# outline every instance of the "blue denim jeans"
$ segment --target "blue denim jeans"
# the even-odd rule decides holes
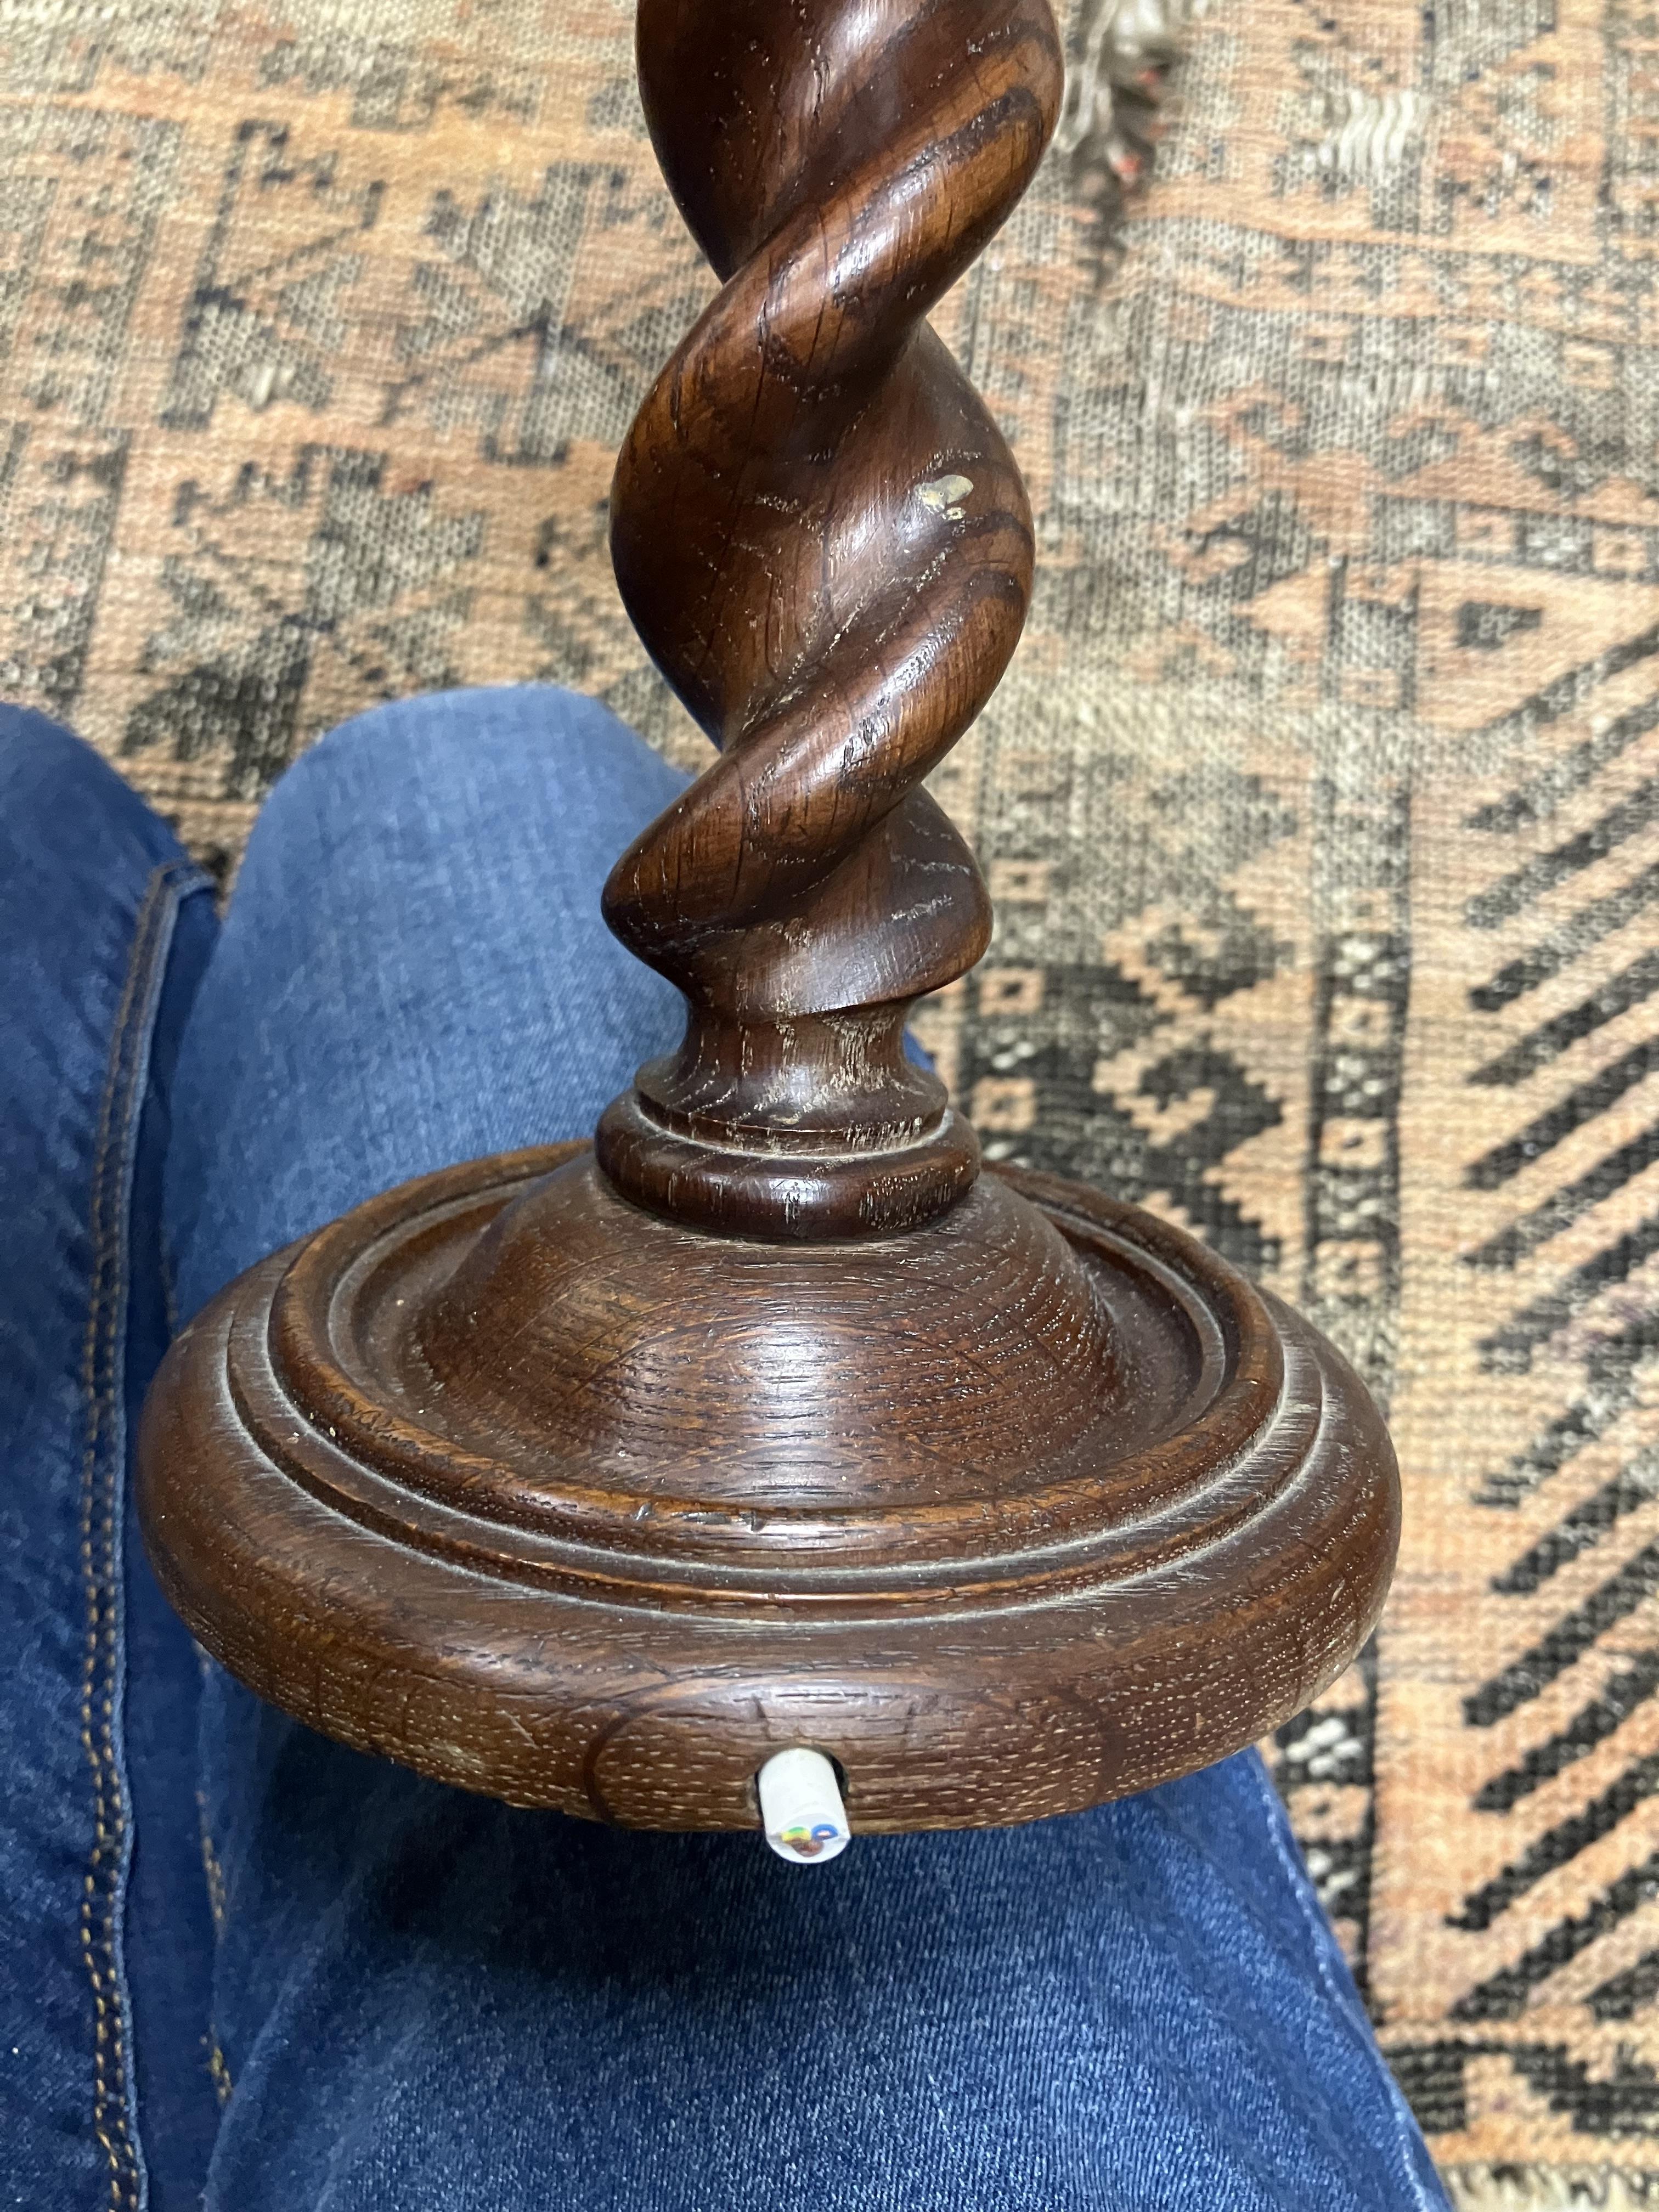
[[[4,1427],[0,1856],[0,2202],[162,2212],[725,2212],[765,2200],[840,2212],[1201,2212],[1444,2206],[1419,2133],[1387,2072],[1260,1762],[1253,1754],[1101,1811],[1010,1832],[860,1840],[831,1868],[791,1869],[751,1838],[641,1836],[501,1808],[325,1742],[198,1660],[149,1580],[125,1503],[126,1438],[170,1326],[267,1250],[398,1180],[471,1155],[576,1133],[676,1025],[674,995],[608,940],[596,910],[604,869],[679,780],[597,705],[527,688],[430,697],[377,710],[324,739],[281,781],[258,821],[225,923],[170,834],[90,751],[42,719],[0,709],[0,919],[7,1144],[0,1159],[0,1419]]]

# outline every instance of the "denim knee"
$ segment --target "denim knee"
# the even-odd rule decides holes
[[[136,837],[159,859],[177,858],[179,849],[166,827],[125,781],[91,746],[64,726],[37,710],[0,702],[0,826],[8,843],[19,848],[26,838],[57,844],[67,837],[78,850],[103,836]]]
[[[252,834],[260,844],[285,833],[295,818],[343,823],[378,836],[392,835],[413,813],[428,833],[450,816],[475,823],[482,792],[507,811],[521,803],[544,829],[568,819],[578,832],[611,816],[636,823],[675,798],[686,781],[599,702],[560,687],[528,684],[434,692],[382,703],[336,726],[299,757],[273,787]]]
[[[684,781],[596,702],[533,685],[426,696],[373,710],[325,738],[282,778],[254,826],[221,939],[185,1038],[185,1082],[168,1170],[169,1229],[184,1311],[258,1256],[391,1183],[470,1157],[583,1134],[640,1061],[671,1046],[679,1028],[678,994],[617,945],[600,919],[600,885],[614,860]]]
[[[26,761],[52,763],[69,751],[90,750],[65,726],[37,710],[0,699],[0,759],[4,761],[9,774]]]

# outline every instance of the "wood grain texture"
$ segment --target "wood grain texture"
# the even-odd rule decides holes
[[[806,1743],[839,1760],[855,1829],[1001,1824],[1084,1807],[1219,1759],[1285,1719],[1340,1672],[1376,1617],[1398,1541],[1398,1477],[1376,1409],[1331,1346],[1181,1231],[1075,1185],[980,1170],[974,1138],[902,1049],[907,1006],[978,957],[989,914],[972,857],[917,782],[985,701],[1017,640],[1031,583],[1031,534],[1020,480],[994,427],[921,316],[1004,216],[1042,154],[1060,90],[1054,28],[1040,0],[642,0],[641,78],[665,173],[725,285],[647,398],[617,470],[617,574],[650,649],[723,748],[720,763],[623,856],[605,892],[611,926],[686,994],[686,1041],[602,1117],[595,1146],[565,1145],[465,1165],[392,1191],[249,1272],[180,1335],[151,1394],[139,1445],[139,1510],[162,1586],[204,1644],[257,1690],[325,1731],[465,1787],[635,1826],[694,1829],[751,1826],[756,1771],[779,1747]]]
[[[680,1051],[647,1067],[599,1128],[601,1164],[630,1197],[679,1218],[771,1237],[878,1233],[927,1220],[958,1199],[977,1170],[977,1145],[936,1080],[904,1061],[901,1037],[909,1002],[971,967],[988,943],[990,907],[971,853],[921,783],[978,713],[1001,676],[1024,625],[1034,564],[1030,514],[1018,471],[994,421],[924,317],[1010,213],[1040,161],[1059,111],[1063,64],[1046,0],[823,0],[782,9],[772,0],[643,0],[637,21],[641,94],[665,178],[724,287],[662,371],[619,455],[611,536],[618,588],[642,639],[722,758],[621,858],[605,890],[605,915],[623,942],[686,994],[690,1018]]]
[[[635,1826],[708,1829],[753,1824],[752,1775],[772,1750],[805,1741],[840,1760],[857,1830],[1002,1824],[1079,1808],[1186,1771],[1251,1742],[1333,1680],[1374,1621],[1397,1542],[1397,1485],[1385,1432],[1364,1392],[1328,1345],[1190,1240],[1140,1212],[1044,1177],[988,1175],[944,1229],[866,1245],[748,1246],[659,1221],[617,1199],[580,1145],[473,1163],[392,1192],[232,1285],[181,1336],[144,1429],[142,1510],[164,1588],[202,1641],[261,1692],[326,1732],[465,1787]]]

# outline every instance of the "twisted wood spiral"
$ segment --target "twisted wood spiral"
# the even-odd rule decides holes
[[[605,890],[605,915],[621,940],[686,994],[690,1019],[679,1052],[648,1066],[600,1123],[599,1158],[614,1183],[655,1212],[753,1235],[809,1238],[913,1227],[955,1201],[975,1178],[978,1148],[935,1079],[905,1060],[902,1032],[909,1004],[971,967],[988,941],[989,903],[969,850],[920,783],[983,708],[1018,641],[1030,590],[1034,541],[1023,483],[1000,432],[924,316],[1005,221],[1040,161],[1063,88],[1060,48],[1045,0],[643,0],[637,20],[641,88],[667,182],[724,287],[657,379],[621,452],[612,499],[612,550],[621,595],[649,651],[722,756],[619,861]]]
[[[781,1748],[808,1747],[839,1762],[851,1823],[863,1832],[1017,1821],[1073,1810],[1188,1771],[1260,1738],[1337,1675],[1374,1623],[1398,1540],[1398,1480],[1378,1413],[1334,1350],[1179,1230],[1076,1184],[978,1168],[973,1138],[902,1050],[906,1006],[975,960],[989,917],[972,858],[918,784],[985,702],[1016,644],[1031,580],[1030,517],[1007,448],[923,316],[1005,216],[1038,161],[1059,100],[1060,58],[1044,0],[641,0],[641,76],[657,148],[688,220],[725,283],[641,409],[617,472],[613,546],[623,597],[660,665],[723,750],[718,764],[634,845],[608,886],[612,926],[687,995],[686,1040],[605,1112],[594,1154],[575,1142],[463,1164],[386,1192],[240,1277],[182,1333],[156,1381],[140,1440],[139,1509],[161,1583],[207,1650],[310,1725],[459,1785],[644,1828],[743,1828],[757,1820],[755,1778]]]

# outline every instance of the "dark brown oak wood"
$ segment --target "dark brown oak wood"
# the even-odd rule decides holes
[[[855,1829],[996,1824],[1076,1808],[1222,1757],[1291,1714],[1343,1667],[1374,1620],[1397,1535],[1394,1467],[1376,1410],[1332,1348],[1188,1238],[1137,1211],[1050,1178],[989,1175],[932,1231],[855,1244],[770,1245],[715,1237],[634,1210],[575,1144],[464,1165],[391,1193],[250,1273],[189,1328],[145,1426],[144,1516],[165,1587],[200,1638],[254,1687],[323,1730],[463,1785],[639,1826],[736,1827],[753,1823],[752,1776],[770,1752],[804,1741],[841,1760]]]
[[[1000,227],[1036,168],[1059,111],[1062,64],[1047,0],[822,0],[782,8],[774,0],[642,0],[638,20],[641,90],[667,183],[725,287],[671,359],[635,420],[617,467],[611,535],[619,590],[647,646],[723,757],[623,856],[605,888],[605,916],[625,944],[685,992],[690,1018],[678,1054],[649,1066],[599,1126],[599,1158],[619,1188],[680,1218],[774,1237],[883,1233],[929,1219],[958,1200],[977,1171],[977,1145],[935,1080],[904,1061],[901,1037],[909,1002],[970,968],[989,941],[990,907],[972,855],[921,782],[986,703],[1019,638],[1030,590],[1034,543],[1024,488],[1000,433],[924,315]]]
[[[1346,1666],[1380,1608],[1397,1540],[1398,1480],[1382,1421],[1352,1372],[1316,1333],[1179,1231],[1097,1194],[1048,1178],[981,1171],[973,1134],[901,1045],[908,1006],[979,957],[990,917],[973,858],[919,782],[984,704],[1017,641],[1031,583],[1031,524],[1017,470],[994,425],[923,318],[1006,215],[1041,159],[1060,94],[1060,52],[1042,0],[641,0],[641,82],[667,180],[724,285],[647,397],[618,462],[612,518],[617,581],[647,647],[721,749],[719,763],[620,860],[605,893],[612,928],[685,994],[686,1037],[604,1115],[595,1140],[468,1164],[391,1192],[249,1272],[183,1333],[156,1382],[140,1438],[139,1510],[163,1587],[204,1644],[259,1692],[334,1736],[511,1801],[656,1828],[752,1826],[755,1772],[773,1751],[806,1743],[839,1760],[855,1830],[1000,1824],[1084,1807],[1223,1757],[1291,1715]]]

